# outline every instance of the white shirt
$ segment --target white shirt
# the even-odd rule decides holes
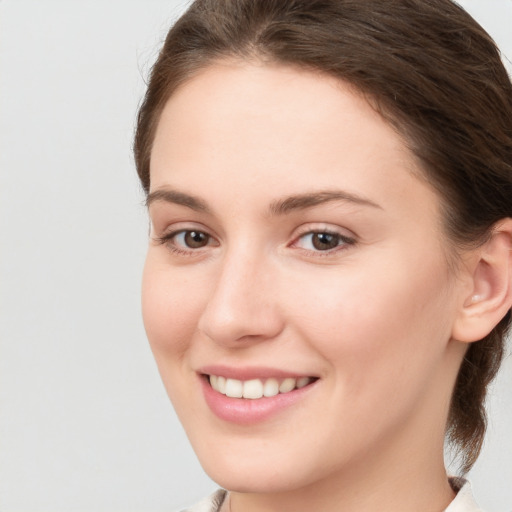
[[[472,494],[470,482],[462,478],[452,478],[451,481],[452,487],[459,489],[455,498],[450,505],[446,508],[445,512],[484,512],[478,506],[475,501]]]

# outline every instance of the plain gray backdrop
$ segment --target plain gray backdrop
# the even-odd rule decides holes
[[[169,511],[193,502],[216,487],[201,471],[163,390],[144,335],[139,306],[140,277],[147,238],[147,220],[130,150],[136,109],[144,89],[144,79],[170,24],[184,7],[184,2],[157,0],[104,0],[100,1],[0,0],[0,489],[1,512],[64,512]],[[484,451],[471,476],[478,501],[489,512],[512,512],[512,360],[509,356],[490,396],[491,423]],[[462,2],[495,38],[505,54],[512,58],[512,0],[467,0]]]

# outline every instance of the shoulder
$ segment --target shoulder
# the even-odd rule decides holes
[[[224,501],[227,493],[224,489],[220,489],[216,491],[216,492],[200,501],[200,502],[189,508],[183,510],[180,512],[219,512],[220,508]]]
[[[474,499],[469,481],[462,478],[451,478],[450,483],[457,494],[455,498],[445,511],[446,512],[484,512],[478,506]]]

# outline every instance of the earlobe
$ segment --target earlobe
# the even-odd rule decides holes
[[[471,291],[464,299],[460,308],[452,330],[452,339],[467,343],[477,341],[487,336],[506,314],[512,306],[512,219],[504,219],[495,226],[488,241],[475,252],[471,269]]]

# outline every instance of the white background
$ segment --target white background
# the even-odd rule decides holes
[[[204,476],[169,405],[146,342],[139,310],[139,285],[147,234],[147,222],[131,154],[131,142],[136,108],[143,91],[143,81],[170,24],[184,3],[158,0],[59,1],[55,0],[0,0],[0,465],[0,512],[65,512],[168,511],[193,502],[216,487]],[[512,512],[512,360],[509,356],[492,393],[490,429],[486,448],[472,475],[476,497],[486,512]],[[463,3],[492,34],[506,55],[512,58],[512,0],[468,0]]]

